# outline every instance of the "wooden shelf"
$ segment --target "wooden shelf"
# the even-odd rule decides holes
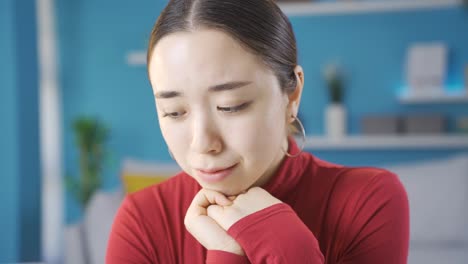
[[[365,13],[372,12],[380,12],[399,11],[424,9],[445,8],[463,5],[463,0],[397,0],[375,1],[364,1],[356,0],[354,1],[348,1],[308,3],[284,3],[278,4],[284,13],[290,16],[324,15],[335,14]]]
[[[405,95],[400,96],[399,99],[400,103],[407,104],[415,104],[438,103],[463,103],[468,102],[468,89],[467,90],[466,87],[464,92],[453,93],[449,94],[423,96]]]
[[[333,139],[322,136],[310,136],[306,138],[305,148],[313,150],[358,150],[365,149],[370,150],[413,149],[417,150],[436,149],[468,149],[468,135],[374,135],[361,135],[357,136],[349,136],[339,139]],[[300,145],[300,139],[297,139],[298,144]]]

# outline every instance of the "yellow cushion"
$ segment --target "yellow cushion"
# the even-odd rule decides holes
[[[161,163],[142,160],[129,158],[125,158],[122,163],[121,174],[121,178],[123,187],[126,194],[132,193],[161,182],[178,173],[181,169],[174,163]]]
[[[125,193],[129,194],[140,190],[155,184],[157,184],[169,178],[172,175],[153,175],[135,174],[131,174],[130,173],[122,175],[122,179],[124,187]]]

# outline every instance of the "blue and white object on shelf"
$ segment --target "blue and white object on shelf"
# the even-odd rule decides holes
[[[448,49],[445,43],[441,42],[428,42],[426,43],[415,43],[409,47],[406,60],[406,81],[408,85],[402,88],[399,92],[398,98],[401,103],[409,104],[426,103],[461,103],[468,102],[468,93],[467,88],[462,85],[450,86],[446,85],[448,58]]]
[[[440,96],[445,94],[444,89],[443,89],[446,76],[447,60],[448,49],[444,43],[438,42],[430,42],[428,43],[416,43],[410,46],[407,53],[406,77],[409,88],[408,92],[410,96]]]
[[[455,89],[444,88],[446,87],[441,88],[442,92],[440,93],[416,94],[409,92],[409,88],[403,87],[398,97],[400,103],[407,104],[416,104],[439,103],[468,103],[468,93],[467,88],[463,88],[463,87]]]

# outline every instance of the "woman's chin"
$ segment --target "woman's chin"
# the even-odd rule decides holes
[[[203,188],[219,192],[228,197],[231,196],[236,196],[240,194],[245,192],[246,189],[242,189],[241,187],[235,188],[230,187],[226,186],[219,186],[201,184],[201,185]]]

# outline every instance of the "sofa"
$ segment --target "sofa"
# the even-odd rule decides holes
[[[410,248],[408,264],[429,264],[444,263],[457,264],[468,263],[468,153],[454,155],[448,158],[400,165],[389,165],[384,167],[398,174],[407,191],[410,207]]]

